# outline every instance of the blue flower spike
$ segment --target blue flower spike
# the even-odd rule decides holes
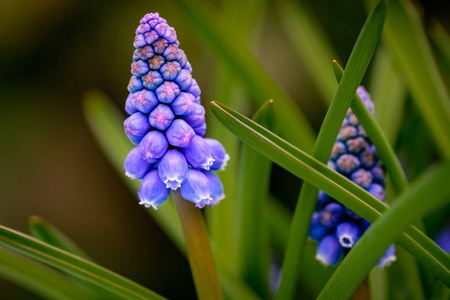
[[[125,103],[125,110],[129,116],[124,123],[125,132],[132,142],[138,146],[131,150],[126,159],[124,165],[126,175],[132,179],[142,180],[138,195],[142,206],[156,208],[166,201],[171,191],[180,189],[182,196],[200,208],[216,205],[225,197],[219,177],[210,171],[223,170],[229,157],[222,145],[216,140],[203,138],[206,132],[205,111],[200,99],[201,89],[192,75],[192,68],[184,51],[180,49],[175,30],[157,13],[148,13],[140,21],[133,44],[136,49],[133,53],[131,67],[131,78],[127,87],[129,94]]]
[[[367,191],[380,201],[385,202],[385,173],[375,149],[353,112],[349,108],[332,150],[327,166],[343,175]],[[319,243],[315,257],[324,264],[332,266],[338,264],[343,256],[356,244],[360,237],[369,227],[369,223],[347,207],[343,206],[323,192],[319,191],[316,208],[311,222],[309,235],[311,239]],[[377,264],[383,268],[390,265],[395,259],[395,248],[393,244]],[[361,85],[356,91],[372,114],[374,111],[374,107],[366,90]]]

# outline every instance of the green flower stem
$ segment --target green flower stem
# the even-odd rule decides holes
[[[183,199],[179,190],[173,191],[175,204],[181,223],[185,240],[189,261],[193,278],[197,293],[198,299],[202,300],[211,299],[221,300],[223,298],[213,261],[210,248],[205,224],[200,209],[196,208],[193,203]]]

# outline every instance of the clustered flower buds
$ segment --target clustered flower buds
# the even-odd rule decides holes
[[[385,196],[384,186],[385,182],[385,174],[380,162],[376,151],[356,117],[349,108],[334,146],[328,163],[328,167],[342,174],[367,191],[379,200],[384,202]],[[311,239],[319,243],[315,257],[325,265],[337,265],[345,253],[354,246],[360,237],[371,224],[323,192],[319,191],[316,211],[313,215],[309,235]],[[377,264],[384,267],[395,261],[395,249],[392,244]],[[373,105],[369,95],[361,85],[357,90],[358,94],[373,114]]]
[[[183,50],[179,46],[175,30],[157,13],[149,13],[142,18],[136,32],[134,44],[135,49],[131,69],[132,76],[128,85],[129,96],[126,101],[125,110],[130,115],[124,122],[125,131],[131,142],[137,145],[126,158],[124,166],[128,177],[142,180],[138,195],[141,204],[155,209],[167,200],[171,190],[180,189],[182,196],[202,208],[206,205],[214,205],[224,198],[222,183],[212,171],[223,170],[229,158],[219,141],[203,137],[206,131],[205,110],[200,101],[200,88],[191,75],[192,69]]]

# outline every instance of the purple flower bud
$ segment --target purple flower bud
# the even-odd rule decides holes
[[[152,111],[156,106],[158,103],[158,101],[154,92],[150,91],[144,89],[144,90],[135,93],[133,98],[132,99],[132,103],[135,108],[140,111],[144,113],[148,113]]]
[[[198,127],[193,127],[193,129],[196,135],[198,135],[202,137],[204,137],[206,132],[207,127],[206,123],[207,122],[203,123],[204,124]]]
[[[355,223],[350,221],[346,221],[339,224],[336,228],[336,236],[338,239],[341,246],[345,248],[352,248],[354,245],[359,239],[361,235],[361,230],[359,226]]]
[[[132,179],[142,179],[148,172],[153,166],[153,164],[149,163],[146,161],[142,159],[141,153],[138,147],[134,147],[130,152],[127,157],[125,161],[124,166],[126,172],[126,176],[130,177]]]
[[[139,58],[143,60],[148,60],[153,57],[154,54],[155,56],[155,52],[154,52],[152,47],[148,45],[142,48],[136,49],[136,50],[138,53]]]
[[[380,185],[376,183],[372,183],[368,189],[368,192],[374,196],[376,198],[381,201],[384,201],[386,196],[384,188]]]
[[[349,126],[342,127],[338,135],[338,139],[344,141],[350,138],[356,137],[357,135],[357,129],[353,126],[347,125]]]
[[[159,55],[155,55],[154,57],[148,60],[149,66],[150,69],[154,70],[158,70],[164,65],[165,61],[164,57]]]
[[[186,179],[188,171],[188,165],[186,159],[182,153],[175,149],[172,149],[167,151],[165,155],[161,159],[158,166],[158,173],[161,180],[165,183],[167,188],[172,188],[170,189],[175,190],[180,187],[181,187],[181,183]]]
[[[184,68],[185,64],[186,64],[187,60],[185,53],[182,49],[178,49],[178,56],[176,60],[177,60],[182,68]]]
[[[153,31],[147,32],[144,35],[146,43],[150,45],[159,38],[159,36],[156,31],[152,30]]]
[[[362,166],[369,169],[376,163],[378,158],[376,152],[372,150],[374,150],[373,144],[372,146],[371,146],[363,151],[359,156],[360,161]]]
[[[395,250],[395,246],[393,245],[392,244],[378,262],[377,265],[384,269],[384,268],[390,266],[395,260],[396,262]]]
[[[324,209],[320,212],[320,222],[325,226],[330,228],[336,226],[342,219],[344,215],[344,210],[341,204],[335,203],[334,202],[326,205]]]
[[[372,175],[373,177],[373,181],[384,185],[385,175],[384,171],[380,164],[378,162],[371,170]]]
[[[139,77],[140,77],[148,72],[149,70],[148,64],[141,60],[137,60],[139,61],[134,61],[131,65],[131,71],[132,75]]]
[[[179,87],[181,91],[186,91],[191,87],[192,83],[192,77],[190,73],[186,70],[185,69],[181,69],[178,74],[174,81]]]
[[[212,199],[209,204],[210,206],[217,205],[220,201],[224,199],[225,197],[223,189],[223,186],[218,176],[211,172],[205,170],[201,170],[204,175],[208,178],[210,187],[210,192],[211,192],[210,196]]]
[[[177,98],[171,103],[171,108],[175,115],[184,115],[182,116],[189,115],[194,109],[194,98],[192,94],[181,92]]]
[[[185,64],[183,67],[183,69],[187,70],[189,73],[192,73],[192,69],[191,65],[187,60]]]
[[[191,114],[182,117],[182,119],[186,121],[191,127],[198,127],[204,124],[205,122],[205,110],[203,106],[199,104],[194,104],[194,109]]]
[[[180,149],[186,158],[187,162],[195,169],[202,169],[209,170],[214,161],[211,149],[207,142],[203,138],[199,136],[195,135],[192,139],[189,146],[186,148]]]
[[[197,170],[193,169],[189,169],[187,178],[182,182],[180,191],[183,198],[192,202],[196,204],[197,207],[202,208],[206,205],[210,204],[213,199],[211,197],[210,187],[208,178],[201,172]]]
[[[164,38],[170,43],[175,43],[177,40],[177,38],[175,30],[171,27],[166,24],[157,24],[159,25],[155,26],[155,29],[160,36]]]
[[[321,190],[319,190],[318,197],[318,201],[319,207],[323,207],[331,201],[332,199],[331,197]]]
[[[360,163],[358,158],[350,154],[343,154],[336,160],[337,169],[344,174],[350,174],[360,167]]]
[[[374,106],[372,101],[371,101],[369,93],[367,92],[363,86],[360,86],[357,88],[357,92],[360,97],[363,101],[371,113],[374,113]]]
[[[316,259],[320,261],[323,265],[328,266],[333,266],[338,264],[342,257],[343,253],[343,249],[340,245],[337,239],[332,235],[328,235],[322,239],[322,240],[319,244],[316,255]]]
[[[175,117],[171,109],[167,106],[163,104],[159,104],[150,114],[149,117],[149,121],[152,126],[156,128],[161,130],[165,130],[168,126],[169,127]]]
[[[137,34],[135,35],[143,34],[150,31],[151,29],[151,27],[147,24],[143,23],[145,24],[140,24],[137,28],[135,32]]]
[[[165,154],[168,148],[168,144],[167,140],[165,136],[161,131],[153,130],[146,134],[139,144],[139,148],[141,152],[143,159],[151,163],[155,162]]]
[[[140,34],[139,34],[135,36],[134,47],[136,48],[145,46],[147,44],[144,35]]]
[[[168,45],[168,41],[163,38],[159,38],[159,39],[152,43],[153,48],[155,53],[158,54],[162,54],[165,50]]]
[[[357,126],[358,132],[358,134],[363,137],[367,138],[368,137],[366,132],[362,126],[360,125]]]
[[[135,113],[129,117],[124,121],[124,125],[125,131],[130,140],[135,144],[138,144],[151,128],[148,120],[147,116],[139,112],[138,112],[136,113]]]
[[[331,169],[331,170],[335,170],[335,171],[337,170],[336,165],[333,161],[330,160],[327,164],[327,167]]]
[[[195,134],[194,130],[183,120],[179,119],[175,119],[166,131],[167,139],[171,145],[177,147],[184,148],[188,147]]]
[[[329,232],[329,228],[323,225],[320,221],[320,213],[316,212],[312,215],[312,220],[310,228],[309,233],[310,238],[315,241],[318,242]]]
[[[345,213],[350,217],[355,220],[361,220],[362,218],[357,214],[353,211],[347,207],[344,207]]]
[[[345,144],[341,142],[337,141],[334,145],[331,154],[331,159],[335,160],[336,159],[341,155],[345,153],[346,153],[347,150]]]
[[[347,117],[348,123],[355,126],[359,125],[359,122],[354,114],[350,111],[350,113]]]
[[[166,60],[167,61],[171,61],[176,60],[179,54],[178,51],[178,46],[174,44],[171,44],[164,50],[163,55]],[[181,66],[180,67],[181,69]]]
[[[134,76],[133,75],[130,79],[129,83],[127,88],[130,93],[134,93],[138,91],[143,89],[143,85],[141,80],[138,78]]]
[[[363,232],[364,232],[370,227],[371,223],[365,220],[366,219],[361,219],[360,224],[362,231]]]
[[[133,97],[134,99],[134,94],[130,93],[127,98],[126,101],[125,106],[125,110],[130,116],[138,111],[134,105],[132,103]]]
[[[158,206],[164,203],[167,199],[170,193],[170,189],[166,188],[164,183],[161,180],[158,175],[158,171],[155,169],[153,169],[145,176],[141,184],[138,194],[140,200],[139,204],[144,205],[147,209],[151,206],[156,210]]]
[[[372,182],[372,174],[368,171],[365,170],[361,168],[354,172],[351,176],[351,180],[355,183],[362,187],[362,188],[367,189],[369,188]]]
[[[156,89],[156,94],[159,101],[163,103],[169,104],[180,94],[180,90],[178,86],[174,82],[166,81]]]
[[[347,148],[350,153],[357,155],[369,147],[369,145],[366,140],[362,137],[355,137],[357,138],[353,138],[346,141]]]
[[[192,83],[190,87],[187,91],[189,93],[191,93],[196,99],[199,95],[200,97],[201,92],[199,87],[195,79],[192,79]]]
[[[214,160],[213,164],[211,166],[211,170],[215,171],[218,170],[225,170],[227,163],[230,158],[228,154],[226,153],[224,148],[220,142],[214,139],[206,138],[205,137],[205,142],[209,145],[212,151],[212,157]]]
[[[181,69],[181,68],[178,62],[167,62],[161,67],[160,71],[164,79],[169,80],[173,80],[177,77],[178,73]]]
[[[150,71],[150,72],[142,77],[142,79],[144,87],[148,89],[153,91],[154,90],[163,83],[164,80],[161,75],[158,71]]]

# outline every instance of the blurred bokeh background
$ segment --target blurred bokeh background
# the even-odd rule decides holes
[[[128,93],[126,88],[130,75],[130,66],[133,49],[134,31],[143,15],[148,12],[159,12],[177,32],[181,45],[193,67],[193,74],[202,89],[202,100],[205,107],[212,97],[212,88],[220,83],[212,82],[215,65],[214,54],[202,45],[180,13],[176,1],[163,1],[11,0],[2,0],[0,8],[0,224],[26,232],[28,218],[33,215],[42,216],[60,228],[102,265],[142,284],[171,299],[193,299],[195,293],[187,261],[139,205],[136,199],[121,182],[102,154],[90,132],[82,113],[82,94],[91,89],[103,90],[121,110]],[[253,45],[254,52],[269,71],[296,101],[317,130],[320,125],[327,108],[320,100],[318,91],[295,54],[280,20],[276,4],[268,0],[258,27],[258,39]],[[344,64],[347,60],[360,29],[367,15],[364,5],[359,1],[318,0],[309,2]],[[273,168],[272,193],[285,201],[286,207],[293,208],[300,185],[296,179],[278,168]],[[435,18],[450,30],[449,5],[438,1],[422,1],[421,5],[425,24]],[[38,297],[0,279],[1,299],[37,299]],[[407,135],[397,148],[414,146]],[[224,1],[214,1],[214,5],[220,10]]]

